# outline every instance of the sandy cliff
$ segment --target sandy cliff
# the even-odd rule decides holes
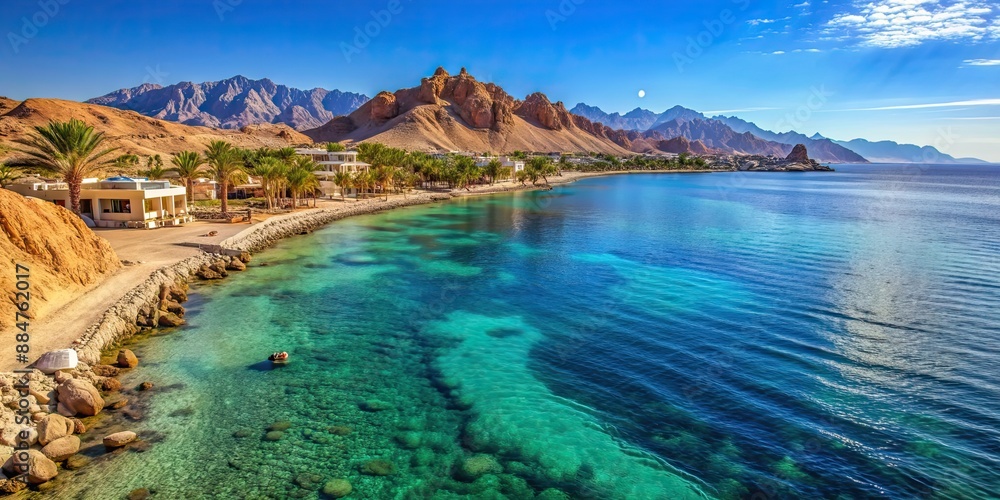
[[[16,265],[21,264],[30,267],[30,314],[34,317],[41,317],[64,304],[86,287],[102,279],[119,268],[121,264],[110,244],[87,228],[81,219],[66,209],[40,200],[26,198],[8,190],[0,189],[0,259],[3,267],[0,271],[0,330],[7,332],[13,327],[16,309]]]

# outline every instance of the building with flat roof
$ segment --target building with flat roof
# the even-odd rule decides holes
[[[317,164],[318,168],[314,173],[319,181],[321,191],[326,195],[332,196],[339,192],[340,187],[336,186],[333,180],[335,175],[341,171],[352,175],[358,172],[366,171],[372,166],[367,163],[358,161],[358,152],[354,150],[331,152],[321,149],[296,149],[297,155],[309,157]]]
[[[97,227],[123,227],[152,228],[182,224],[194,220],[187,212],[187,197],[185,188],[171,185],[169,181],[151,181],[144,178],[114,177],[103,180],[85,179],[81,185],[80,202],[81,214],[92,220]],[[42,199],[69,208],[69,186],[64,182],[55,182],[38,179],[31,179],[25,182],[11,184],[6,188],[25,196]]]

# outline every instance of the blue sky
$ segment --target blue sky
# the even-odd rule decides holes
[[[52,97],[81,100],[149,81],[157,83],[216,80],[240,74],[303,88],[323,87],[367,93],[413,86],[440,65],[455,73],[463,65],[480,80],[495,81],[518,98],[539,90],[571,107],[579,101],[620,113],[639,107],[660,111],[677,104],[703,111],[738,115],[767,129],[800,131],[844,139],[859,137],[935,145],[949,154],[1000,161],[1000,6],[994,1],[897,0],[770,2],[742,0],[631,2],[597,0],[425,1],[399,0],[356,1],[178,0],[163,2],[80,0],[5,0],[0,8],[0,94],[13,98]],[[357,36],[367,28],[374,36]]]

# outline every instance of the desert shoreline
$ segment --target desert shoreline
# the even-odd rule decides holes
[[[585,178],[637,174],[660,174],[717,173],[711,170],[622,170],[623,171],[588,172],[566,171],[563,175],[550,177],[547,184],[524,185],[509,181],[492,185],[483,185],[469,190],[455,189],[448,192],[421,191],[405,195],[391,195],[388,201],[380,197],[343,201],[335,199],[323,202],[334,206],[306,209],[265,219],[215,244],[204,245],[209,250],[192,255],[175,258],[144,273],[142,269],[129,273],[128,268],[106,277],[100,282],[78,292],[76,296],[45,317],[32,323],[36,331],[55,330],[54,334],[41,338],[42,349],[33,348],[34,358],[54,349],[74,348],[84,363],[97,364],[102,352],[138,333],[136,320],[142,305],[155,299],[161,287],[190,283],[199,268],[211,264],[222,256],[233,256],[242,252],[257,253],[288,237],[311,232],[335,221],[354,216],[371,214],[399,208],[445,201],[450,199],[549,189]],[[64,317],[73,306],[111,283],[117,290],[126,290],[104,305],[85,304],[96,309],[98,318],[86,325],[68,323]],[[10,374],[15,367],[11,360],[0,362],[0,374]]]

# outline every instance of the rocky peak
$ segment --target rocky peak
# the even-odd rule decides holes
[[[563,128],[569,128],[574,126],[572,117],[561,101],[554,104],[542,93],[533,93],[526,98],[517,108],[515,112],[517,115],[530,121],[534,121],[551,130],[560,130]]]
[[[796,144],[792,150],[786,158],[786,160],[801,163],[809,163],[810,161],[808,155],[806,146],[802,144]]]
[[[396,117],[399,113],[399,104],[394,94],[387,91],[382,91],[371,100],[371,119],[376,122],[384,122]]]
[[[441,76],[448,77],[451,75],[442,67],[438,67],[435,71],[433,76],[436,76],[434,77]]]

